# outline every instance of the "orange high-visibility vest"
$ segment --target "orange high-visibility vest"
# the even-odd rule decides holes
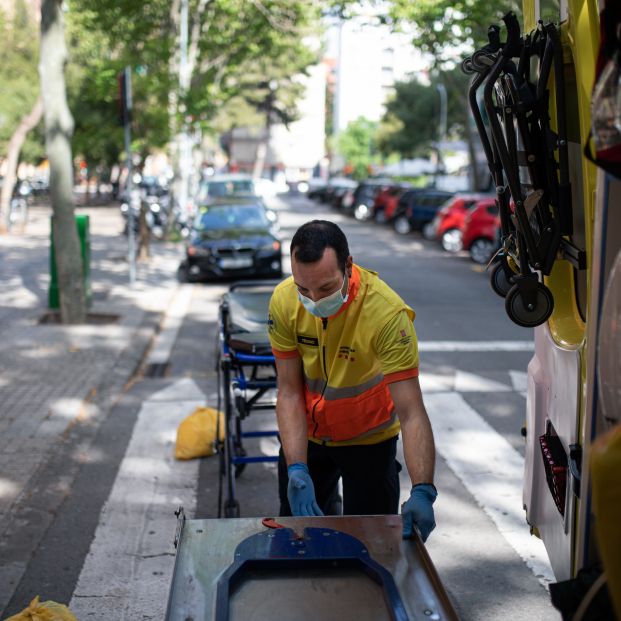
[[[273,354],[278,358],[301,357],[304,375],[304,389],[309,439],[331,443],[369,443],[382,441],[399,433],[399,426],[388,384],[418,375],[418,349],[413,323],[415,313],[376,273],[354,265],[349,285],[347,301],[336,314],[326,319],[315,317],[304,308],[298,298],[298,292],[291,276],[276,287],[271,298],[268,325]]]

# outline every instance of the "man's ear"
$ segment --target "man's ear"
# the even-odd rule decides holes
[[[353,263],[353,259],[351,255],[349,255],[346,262],[346,273],[349,279],[352,277]]]

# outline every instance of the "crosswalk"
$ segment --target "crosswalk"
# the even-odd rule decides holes
[[[185,377],[152,395],[143,403],[126,453],[103,511],[71,601],[71,609],[80,618],[98,620],[160,619],[164,616],[173,568],[174,508],[183,504],[187,515],[192,515],[195,509],[198,468],[198,461],[180,462],[174,460],[174,444],[177,425],[196,407],[206,402],[206,397],[193,380]],[[522,387],[522,378],[516,373],[507,377],[513,378],[513,386],[489,382],[471,373],[456,371],[450,383],[428,388],[425,400],[434,432],[438,452],[502,535],[544,586],[554,579],[542,543],[531,535],[525,522],[521,499],[523,457],[467,403],[458,389],[510,392]],[[406,498],[409,487],[405,481],[402,493]],[[273,452],[274,446],[262,446],[266,452]]]
[[[205,396],[191,379],[184,379],[153,395],[142,405],[128,448],[120,466],[114,485],[102,512],[89,552],[85,560],[69,609],[80,619],[128,621],[164,618],[168,590],[171,582],[175,550],[173,546],[174,508],[181,506],[190,514],[194,512],[198,474],[198,460],[178,462],[173,458],[177,426],[186,415],[205,403]]]

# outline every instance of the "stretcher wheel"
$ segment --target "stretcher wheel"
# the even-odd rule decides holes
[[[507,314],[512,321],[518,325],[529,328],[538,326],[546,322],[552,313],[554,306],[554,301],[552,293],[546,286],[541,283],[537,283],[536,288],[536,302],[532,308],[528,308],[525,304],[520,290],[518,285],[514,285],[507,294],[505,301],[505,307]]]
[[[238,500],[226,500],[224,508],[224,514],[226,518],[238,518],[240,515],[240,508]]]
[[[506,297],[513,286],[513,284],[507,277],[504,266],[501,260],[494,265],[490,274],[490,283],[494,292],[501,297]]]

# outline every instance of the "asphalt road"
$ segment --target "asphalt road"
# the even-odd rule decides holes
[[[377,271],[416,311],[415,325],[420,345],[421,381],[437,444],[436,484],[440,493],[435,507],[437,526],[426,547],[462,620],[537,620],[559,619],[542,584],[551,579],[541,544],[529,534],[521,506],[522,428],[525,409],[525,371],[532,354],[532,331],[514,326],[504,313],[503,301],[492,292],[486,276],[465,256],[449,256],[437,245],[416,235],[401,237],[387,227],[357,222],[299,196],[274,200],[286,248],[296,227],[311,218],[334,219],[347,234],[355,263]],[[108,457],[101,464],[85,468],[15,594],[12,606],[47,583],[47,597],[69,603],[79,619],[163,619],[173,567],[174,508],[182,503],[189,517],[209,518],[217,516],[218,458],[179,463],[171,458],[176,424],[202,401],[216,407],[218,383],[214,357],[217,329],[217,304],[226,284],[183,285],[178,296],[177,324],[169,333],[171,344],[167,378],[144,378],[124,396],[102,428],[92,449]],[[277,512],[276,471],[272,464],[249,465],[236,483],[242,517],[269,516]],[[274,428],[273,412],[261,412],[248,417],[246,430]],[[270,439],[248,443],[248,450],[272,453],[276,447]],[[61,555],[68,557],[63,572],[50,573]],[[402,477],[402,493],[407,497],[409,483]]]

